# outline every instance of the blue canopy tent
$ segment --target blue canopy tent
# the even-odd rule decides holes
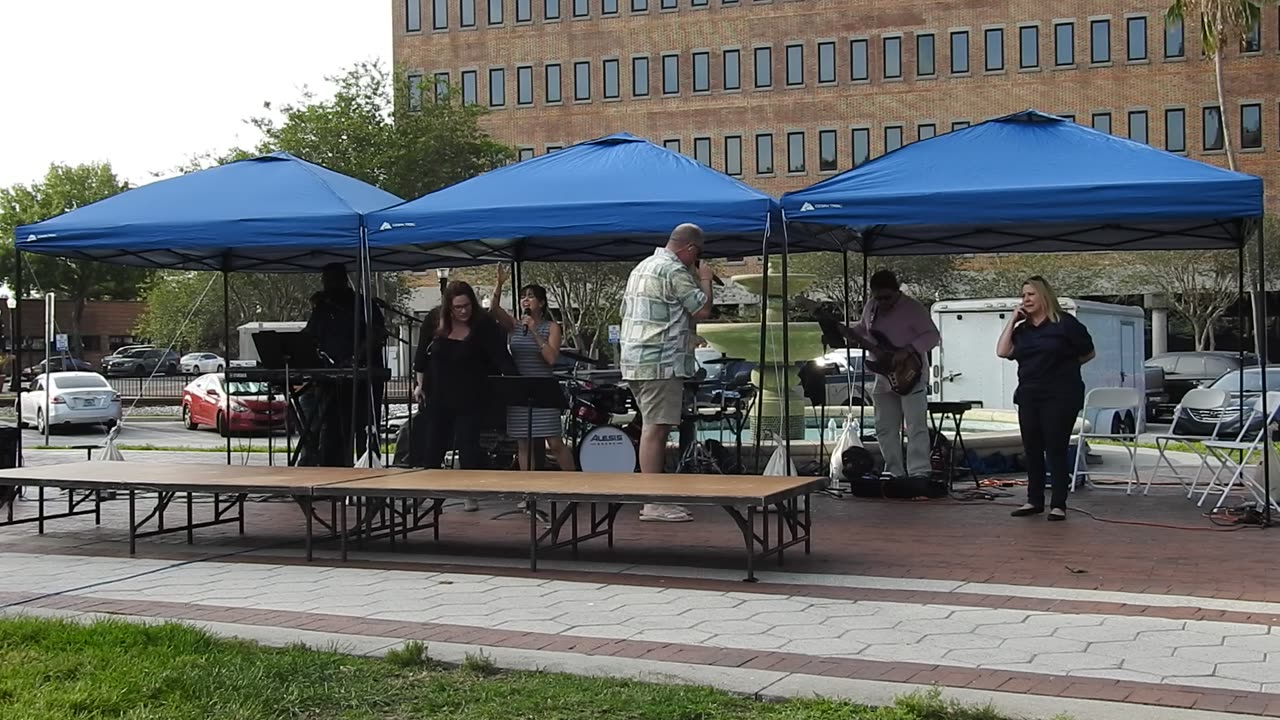
[[[375,261],[428,268],[502,261],[613,261],[641,259],[666,242],[669,232],[681,222],[695,222],[706,232],[706,257],[732,257],[759,253],[772,223],[780,218],[777,200],[733,178],[686,157],[624,132],[575,145],[560,151],[509,165],[368,216],[370,252]]]
[[[828,249],[855,248],[863,254],[864,294],[867,256],[985,253],[1235,249],[1239,252],[1240,288],[1243,294],[1244,245],[1260,231],[1265,206],[1261,178],[1219,168],[1030,109],[904,147],[856,168],[780,198],[788,228],[828,239]],[[1258,242],[1258,265],[1265,266],[1264,244]],[[1265,302],[1261,325],[1265,328]],[[1270,498],[1269,471],[1266,492]]]
[[[23,252],[141,267],[223,272],[224,293],[229,293],[228,273],[235,271],[272,272],[317,272],[329,263],[342,263],[358,270],[361,295],[369,297],[369,272],[379,269],[402,269],[369,264],[364,246],[364,214],[400,202],[400,198],[368,184],[282,152],[231,163],[148,184],[37,223],[17,227],[14,241],[20,259]],[[21,265],[19,261],[16,293],[23,296]],[[229,317],[224,309],[226,341],[230,348]]]

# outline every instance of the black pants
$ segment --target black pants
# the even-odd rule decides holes
[[[1045,502],[1046,465],[1052,480],[1051,508],[1065,509],[1071,476],[1068,454],[1071,433],[1082,403],[1073,398],[1023,398],[1018,407],[1018,416],[1028,478],[1028,504],[1043,509]]]
[[[446,407],[434,407],[429,403],[420,416],[426,420],[426,446],[422,458],[422,467],[429,469],[441,468],[447,450],[454,449],[457,453],[457,466],[461,469],[483,469],[485,465],[485,456],[480,443],[480,437],[484,419],[481,414],[467,411],[458,412]]]
[[[317,383],[309,392],[311,396],[304,405],[311,431],[308,445],[304,447],[298,465],[311,466],[352,467],[356,457],[363,456],[368,445],[367,425],[371,422],[376,427],[380,424],[384,383],[374,382],[372,389],[374,406],[371,419],[368,396],[370,389],[369,384],[361,383],[355,401],[355,423],[353,427],[353,389],[351,380],[329,379]]]

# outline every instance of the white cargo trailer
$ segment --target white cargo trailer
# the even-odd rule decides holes
[[[1020,303],[1020,299],[1007,298],[937,302],[932,307],[933,318],[941,333],[943,343],[932,355],[930,399],[937,401],[978,401],[988,409],[1014,409],[1013,396],[1017,383],[1017,363],[998,358],[995,353],[997,341],[1011,314]],[[1086,390],[1101,387],[1131,387],[1137,390],[1140,398],[1145,399],[1144,345],[1145,315],[1141,307],[1062,299],[1063,308],[1078,318],[1090,332],[1096,348],[1097,358],[1085,365],[1082,372]],[[1140,404],[1138,416],[1131,419],[1140,430],[1145,427],[1145,401]],[[1089,418],[1096,425],[1103,418]]]

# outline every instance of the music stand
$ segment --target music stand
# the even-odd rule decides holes
[[[317,369],[328,365],[322,359],[315,337],[306,331],[284,332],[265,330],[251,334],[252,339],[257,350],[260,364],[264,369],[283,370],[286,405],[293,409],[299,420],[299,441],[298,456],[294,456],[291,446],[286,452],[290,457],[290,464],[294,465],[302,453],[304,442],[312,442],[315,429],[310,426],[311,420],[305,417],[292,392],[291,370],[295,368]],[[290,442],[289,434],[286,425],[286,440]],[[321,408],[317,413],[322,416],[325,410]]]
[[[554,377],[504,376],[489,376],[488,381],[496,396],[505,407],[525,407],[527,411],[526,426],[526,466],[531,472],[534,468],[532,426],[534,408],[564,411],[569,407],[558,379]],[[519,511],[509,511],[498,515],[493,519],[498,519]]]

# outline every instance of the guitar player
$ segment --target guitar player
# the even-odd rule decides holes
[[[923,377],[904,393],[894,389],[894,382],[883,374],[877,373],[872,393],[873,397],[876,438],[885,463],[884,478],[928,478],[931,473],[927,395],[928,381]],[[927,373],[929,352],[940,344],[940,334],[927,309],[917,300],[904,294],[894,273],[888,270],[879,270],[869,278],[870,299],[860,321],[851,329],[860,336],[870,337],[873,332],[880,335],[891,345],[904,351],[917,353]],[[907,437],[907,456],[904,461],[902,445],[902,428],[905,423]],[[879,356],[876,350],[867,349],[871,361],[889,360]]]

